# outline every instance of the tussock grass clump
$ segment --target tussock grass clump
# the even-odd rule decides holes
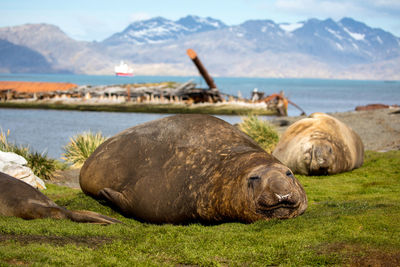
[[[23,157],[27,160],[27,166],[32,169],[33,173],[40,178],[47,180],[51,179],[54,171],[57,169],[57,164],[56,160],[49,158],[45,152],[40,153],[36,151],[30,150],[29,146],[17,145],[8,141],[8,137],[10,133],[9,129],[6,134],[0,129],[0,150],[4,152],[12,152],[19,155]]]
[[[95,150],[99,145],[103,143],[106,139],[101,132],[94,133],[90,132],[86,132],[77,135],[71,138],[69,143],[63,148],[65,152],[63,155],[63,159],[72,164],[73,167],[80,168],[86,160]]]
[[[256,115],[251,115],[246,117],[242,118],[242,122],[239,124],[239,128],[248,135],[255,141],[265,150],[269,153],[273,153],[272,152],[279,140],[279,136],[277,132],[271,124],[267,121],[259,119]]]
[[[53,173],[58,167],[56,160],[49,158],[45,152],[41,153],[34,151],[30,151],[28,157],[26,158],[28,162],[28,167],[30,167],[34,173],[34,174],[40,178],[47,180],[51,180]]]

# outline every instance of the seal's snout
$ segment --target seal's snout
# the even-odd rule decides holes
[[[312,155],[312,157],[309,168],[309,172],[310,174],[319,175],[323,175],[328,173],[328,170],[331,164],[333,155],[332,153],[332,149],[330,146],[321,144],[317,146],[313,146]]]
[[[252,173],[249,180],[251,196],[255,197],[256,208],[256,212],[266,218],[275,218],[284,219],[291,218],[303,213],[307,206],[307,199],[304,191],[302,187],[294,176],[291,170],[282,165],[276,165],[271,168],[259,169]]]
[[[278,175],[280,176],[275,176],[270,178],[269,183],[269,188],[276,202],[276,203],[281,204],[296,205],[299,200],[295,191],[295,187],[293,179],[292,179],[288,177],[282,177],[282,175]]]
[[[282,179],[282,177],[276,176],[271,178],[270,177],[269,186],[270,188],[273,193],[282,197],[285,196],[290,195],[291,191],[291,187],[290,182],[286,179]]]
[[[322,157],[318,157],[316,160],[319,165],[322,166],[326,165],[327,161]]]

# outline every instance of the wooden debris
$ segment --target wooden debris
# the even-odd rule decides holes
[[[303,109],[302,109],[297,105],[293,102],[286,98],[282,90],[279,94],[275,93],[256,101],[254,101],[259,103],[261,102],[265,103],[269,106],[274,106],[277,110],[279,116],[287,116],[287,112],[288,106],[289,103],[294,106],[301,111],[301,115],[305,115],[305,113]]]

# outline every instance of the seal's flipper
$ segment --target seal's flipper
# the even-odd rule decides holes
[[[67,213],[66,215],[65,209],[55,205],[54,203],[54,206],[48,206],[47,204],[35,203],[29,203],[29,208],[22,211],[24,212],[20,213],[14,214],[12,215],[15,216],[28,220],[33,219],[54,218],[52,219],[64,219],[68,218]]]
[[[27,219],[48,218],[59,219],[69,219],[74,222],[91,223],[102,224],[107,225],[105,224],[123,223],[118,220],[95,212],[82,210],[83,211],[71,211],[59,206],[47,206],[35,203],[31,206],[34,207],[34,215],[28,212],[22,216],[18,216]]]
[[[102,198],[103,198],[109,201],[117,207],[122,211],[125,212],[129,210],[129,202],[127,198],[121,193],[110,188],[105,188],[101,190],[100,190],[98,195]]]
[[[73,221],[78,222],[92,223],[103,224],[107,224],[122,223],[121,221],[95,212],[82,210],[83,211],[72,211],[66,210],[66,214],[67,218]]]

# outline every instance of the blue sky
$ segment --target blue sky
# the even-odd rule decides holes
[[[27,23],[47,23],[57,25],[73,39],[90,41],[95,40],[100,41],[108,37],[113,33],[121,31],[133,21],[158,16],[176,20],[189,14],[204,17],[209,16],[220,20],[229,25],[236,25],[250,19],[271,19],[278,23],[285,22],[291,23],[313,18],[325,19],[330,17],[337,21],[343,17],[350,17],[363,22],[372,27],[378,27],[388,31],[399,37],[400,33],[400,0],[186,0],[182,1],[174,0],[117,0],[113,1],[99,0],[68,0],[64,1],[44,0],[0,0],[0,27],[20,25]]]

